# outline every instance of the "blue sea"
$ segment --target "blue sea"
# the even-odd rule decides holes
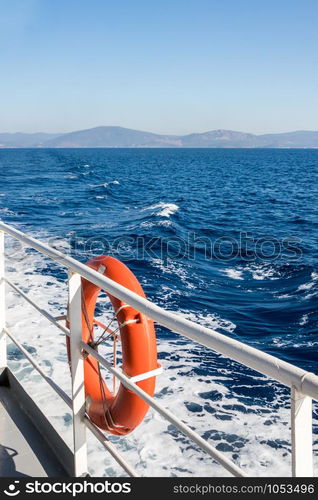
[[[165,308],[318,374],[317,298],[318,294],[318,150],[224,149],[4,149],[0,151],[0,218],[7,223],[54,246],[85,262],[94,255],[108,253],[124,261],[138,277],[149,299]],[[232,458],[251,475],[289,475],[290,469],[289,390],[277,383],[158,326],[157,331],[159,356],[165,371],[158,379],[157,397],[219,449]],[[145,422],[128,438],[112,438],[142,475],[221,475],[226,473],[158,416],[149,411]],[[53,313],[62,314],[66,303],[66,272],[45,258],[8,241],[7,254],[7,272]],[[43,358],[49,374],[68,390],[69,378],[63,337],[42,319],[37,317],[12,293],[8,293],[10,325],[29,348],[36,345],[34,355]],[[41,385],[37,397],[56,426],[68,432],[71,416],[66,408],[58,417],[55,397]],[[120,469],[95,441],[90,448],[92,474],[121,474]],[[31,384],[38,378],[11,345],[10,363],[20,378]],[[109,313],[106,297],[102,295],[96,314],[102,317]],[[316,463],[318,459],[317,422],[318,414],[316,410],[314,427]],[[169,447],[169,460],[164,452]]]

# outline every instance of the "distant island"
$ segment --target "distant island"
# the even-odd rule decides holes
[[[298,131],[283,133],[258,135],[228,130],[215,130],[202,133],[195,133],[184,135],[164,135],[141,131],[115,126],[102,126],[89,129],[60,134],[34,133],[0,133],[0,148],[318,148],[318,131]]]

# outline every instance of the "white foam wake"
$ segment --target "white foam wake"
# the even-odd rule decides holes
[[[158,339],[158,352],[165,371],[157,379],[156,397],[161,403],[244,469],[248,474],[258,476],[289,476],[291,467],[289,410],[284,390],[278,385],[262,376],[247,375],[245,383],[248,395],[250,386],[273,390],[276,395],[273,404],[265,400],[262,404],[258,400],[247,402],[233,389],[238,387],[237,380],[244,371],[236,364],[182,337],[176,340]],[[228,475],[226,471],[194,446],[158,414],[150,410],[144,421],[132,434],[122,438],[110,436],[111,440],[142,476],[221,476]],[[32,354],[51,378],[70,395],[70,376],[67,361],[64,335],[11,290],[7,292],[8,326]],[[65,313],[67,300],[66,274],[64,282],[40,273],[52,263],[38,254],[25,252],[19,261],[7,260],[7,272],[9,279],[15,282],[41,306],[54,316]],[[9,350],[9,365],[54,425],[71,446],[71,411],[56,395],[43,379],[35,373],[27,362],[11,344]],[[124,475],[123,471],[96,440],[88,433],[89,459],[90,474],[95,475]],[[236,325],[213,315],[195,317],[191,311],[183,311],[179,313],[190,319],[195,319],[209,327],[232,331]],[[103,355],[110,356],[112,345],[106,345],[101,351]],[[103,319],[107,321],[106,299],[102,299]],[[315,460],[317,465],[317,446]]]

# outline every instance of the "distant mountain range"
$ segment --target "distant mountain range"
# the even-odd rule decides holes
[[[102,126],[94,128],[61,134],[35,133],[31,134],[19,133],[0,133],[0,148],[318,148],[318,131],[299,131],[275,134],[268,134],[258,135],[227,130],[217,130],[201,133],[194,133],[180,136],[174,135],[163,135],[113,126]]]

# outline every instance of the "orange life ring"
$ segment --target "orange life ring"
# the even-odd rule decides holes
[[[108,389],[106,383],[100,378],[99,363],[89,354],[84,361],[84,378],[87,407],[87,412],[92,422],[102,429],[116,435],[125,435],[134,430],[143,420],[150,406],[131,391],[121,384],[115,395]],[[153,321],[115,297],[108,294],[117,318],[122,348],[122,368],[125,374],[131,377],[151,371],[158,368],[155,330]],[[138,280],[125,264],[110,256],[102,256],[87,262],[88,266],[100,272],[104,275],[139,295],[145,297],[143,290]],[[92,342],[95,308],[98,295],[101,289],[82,277],[82,340],[87,343]],[[153,397],[155,386],[155,375],[153,377],[137,382],[138,386]],[[68,345],[68,357],[70,351]]]

